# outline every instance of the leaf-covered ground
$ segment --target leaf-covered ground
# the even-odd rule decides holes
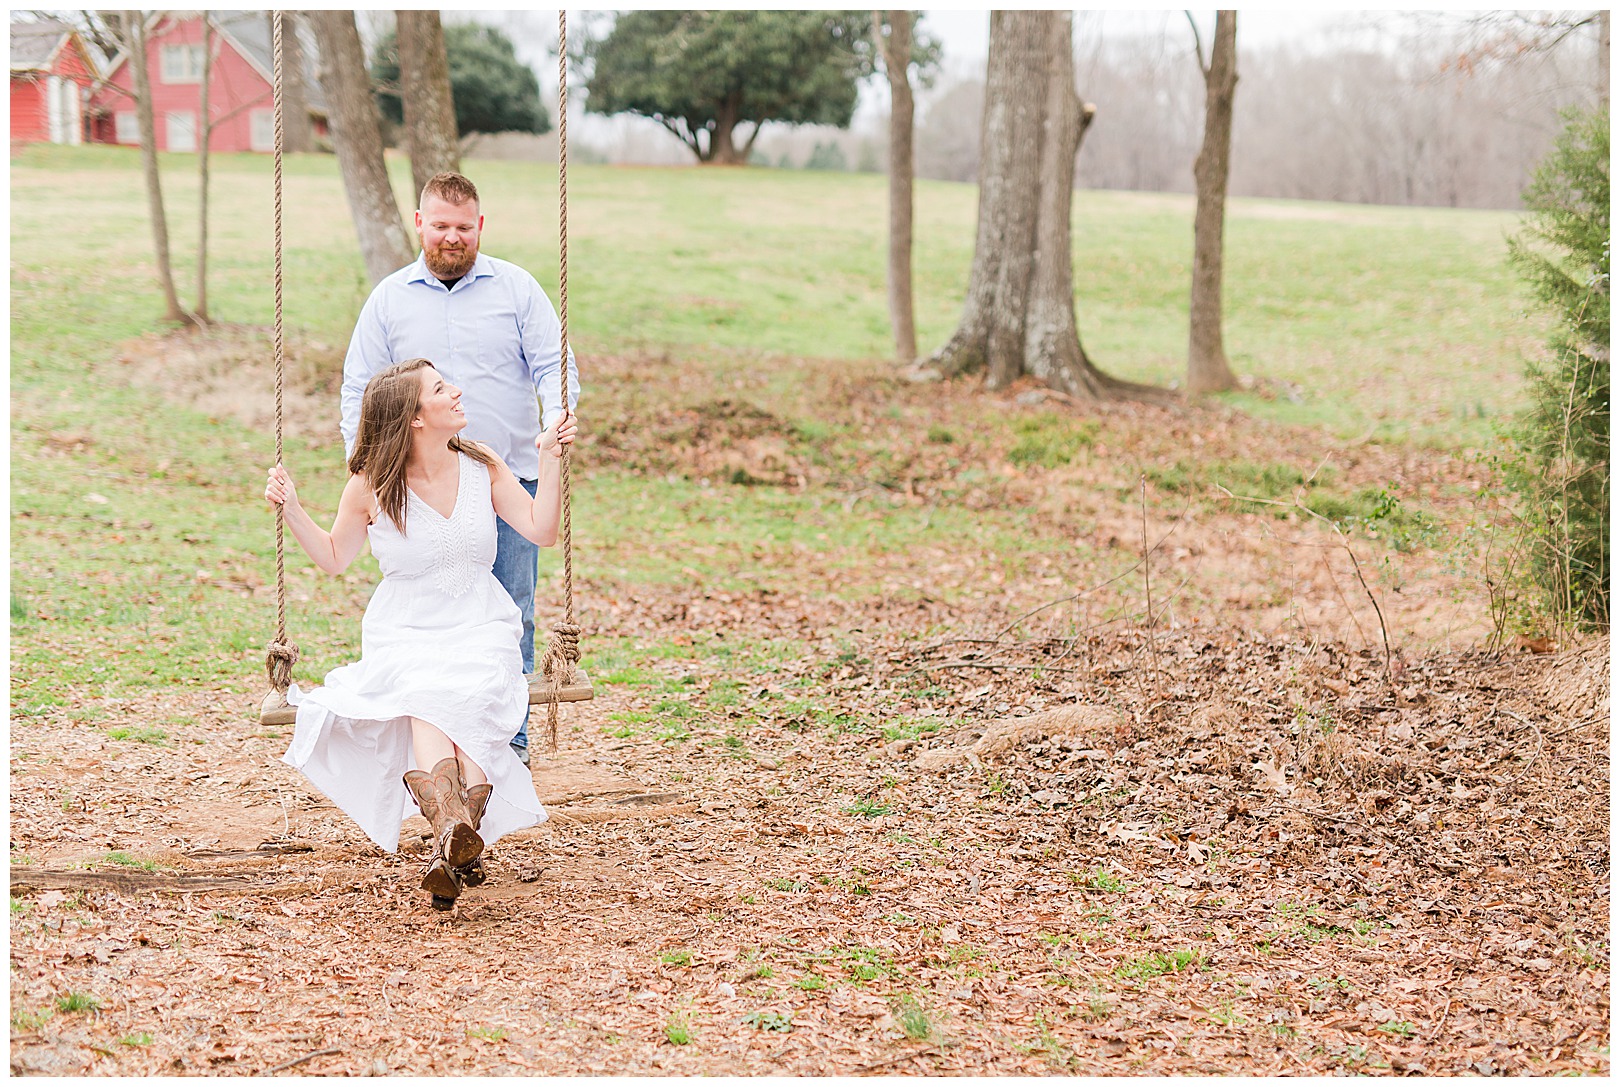
[[[1431,1073],[1601,1071],[1608,1069],[1606,714],[1575,723],[1546,709],[1542,668],[1444,657],[1411,664],[1393,689],[1369,655],[1222,638],[1166,640],[1153,671],[1137,638],[1087,644],[1072,681],[1000,686],[1015,728],[908,740],[798,728],[791,719],[758,728],[746,750],[603,738],[596,725],[637,699],[607,695],[577,712],[563,753],[536,766],[553,821],[497,845],[493,880],[450,917],[430,913],[416,888],[422,845],[393,858],[356,844],[351,827],[276,759],[279,742],[249,738],[227,760],[141,745],[100,751],[73,725],[32,725],[14,735],[13,842],[32,862],[13,874],[13,1071],[50,1073],[258,1072],[310,1053],[304,1072],[922,1073],[1427,1071]],[[818,712],[863,713],[873,687],[930,656],[894,636],[864,640],[860,659],[802,666],[822,693]],[[39,880],[88,857],[127,886]],[[205,732],[239,727],[204,697],[181,696]],[[727,601],[732,636],[774,624]],[[954,698],[983,705],[988,695],[941,675]],[[153,707],[109,707],[133,727]],[[117,856],[157,861],[152,874]],[[1048,645],[1003,654],[1055,655]],[[78,993],[98,1005],[68,1011]]]
[[[669,477],[710,481],[710,501],[736,513],[755,492],[822,493],[841,520],[871,534],[899,530],[872,510],[1010,517],[1042,543],[1010,566],[1004,537],[880,550],[829,523],[824,548],[761,535],[697,543],[675,562],[754,574],[667,579],[627,565],[636,542],[603,539],[578,584],[597,698],[569,709],[559,751],[534,765],[552,820],[494,847],[490,880],[447,916],[430,912],[417,886],[426,846],[413,822],[401,855],[382,855],[279,758],[287,737],[254,726],[255,699],[203,689],[111,695],[94,690],[12,722],[11,1068],[15,1074],[494,1074],[1601,1073],[1609,1072],[1608,642],[1545,656],[1484,653],[1489,601],[1431,542],[1480,485],[1476,464],[1412,450],[1339,449],[1332,499],[1393,487],[1429,520],[1370,505],[1352,542],[1366,568],[1364,591],[1341,540],[1300,510],[1313,486],[1267,478],[1266,466],[1316,463],[1303,438],[1204,414],[1126,408],[1078,429],[1050,421],[1073,408],[1015,391],[1001,405],[1015,425],[992,434],[970,389],[834,381],[819,389],[820,415],[637,359],[600,367],[596,444],[582,451],[582,488]],[[1233,508],[1197,466],[1220,462],[1291,509]],[[653,369],[665,408],[634,395]]]

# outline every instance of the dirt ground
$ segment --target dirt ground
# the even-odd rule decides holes
[[[345,820],[278,759],[282,741],[242,736],[241,719],[202,694],[112,708],[114,722],[191,712],[207,746],[102,748],[71,723],[28,724],[13,731],[12,842],[32,863],[12,870],[12,1070],[18,1074],[303,1073],[897,1074],[1471,1072],[1608,1071],[1607,712],[1572,722],[1547,708],[1548,661],[1425,660],[1392,689],[1375,659],[1322,647],[1179,639],[1160,645],[1159,692],[1145,696],[1113,674],[1140,664],[1140,644],[1093,644],[1077,683],[1027,691],[1008,727],[908,742],[771,729],[740,759],[703,747],[605,739],[597,726],[626,700],[608,695],[575,708],[562,751],[534,768],[551,820],[494,846],[491,882],[446,916],[428,911],[416,886],[425,846],[416,834],[396,857],[359,844]],[[1278,697],[1291,683],[1338,707],[1341,732],[1295,731],[1296,710]],[[160,872],[72,866],[111,849],[163,862]],[[838,704],[856,703],[873,677],[846,666],[828,685]],[[97,1009],[18,1022],[76,992],[97,995]]]
[[[763,681],[753,713],[796,680],[814,679],[818,715],[934,714],[967,724],[909,739],[767,714],[739,746],[609,735],[614,714],[650,710],[659,697],[612,685],[567,711],[559,751],[535,759],[535,780],[551,819],[492,848],[489,883],[438,915],[417,887],[427,846],[415,819],[397,856],[379,852],[280,758],[287,739],[251,727],[254,707],[203,689],[122,700],[86,697],[101,729],[75,724],[75,709],[14,721],[11,732],[11,1069],[14,1074],[965,1075],[1113,1074],[1607,1074],[1609,1070],[1609,685],[1607,640],[1553,654],[1483,654],[1439,567],[1415,571],[1391,632],[1401,646],[1439,628],[1464,634],[1387,660],[1365,614],[1360,638],[1341,578],[1278,565],[1243,529],[1206,519],[1176,537],[1228,573],[1230,620],[1105,627],[1065,638],[1028,626],[992,638],[1015,611],[1005,596],[949,607],[913,593],[905,604],[665,587],[583,616],[597,637],[662,638],[673,618],[718,638],[805,638],[819,650]],[[168,746],[105,743],[102,730],[182,718]],[[1090,530],[1134,540],[1141,526],[1122,512]],[[651,658],[644,666],[678,679],[688,664]],[[689,675],[695,693],[726,677]],[[972,576],[933,565],[929,579]]]

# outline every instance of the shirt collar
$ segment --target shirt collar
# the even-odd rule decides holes
[[[419,282],[431,284],[442,282],[426,267],[424,254],[419,252],[406,281],[414,283]],[[464,279],[473,279],[495,275],[495,270],[489,257],[481,252],[475,259],[473,267]]]

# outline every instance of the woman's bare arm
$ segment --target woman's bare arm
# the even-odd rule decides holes
[[[557,539],[561,508],[560,483],[560,460],[563,448],[574,441],[577,423],[572,413],[565,413],[553,426],[542,433],[536,443],[540,462],[536,493],[532,499],[507,466],[498,459],[491,469],[491,496],[497,514],[525,538],[540,546],[553,546]]]
[[[339,508],[330,531],[321,529],[301,506],[291,477],[284,467],[278,465],[270,470],[264,497],[273,504],[283,503],[286,524],[300,546],[319,568],[330,574],[341,574],[358,554],[365,541],[371,518],[370,510],[372,498],[370,489],[363,476],[351,475],[340,498]]]

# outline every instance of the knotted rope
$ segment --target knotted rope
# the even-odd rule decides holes
[[[550,685],[547,720],[548,746],[556,750],[560,689],[574,680],[576,666],[579,660],[579,628],[574,615],[571,526],[571,446],[563,446],[560,470],[561,498],[561,538],[564,578],[564,614],[562,622],[555,625],[542,661],[542,670]],[[566,411],[569,401],[567,182],[566,176],[567,82],[566,9],[559,12],[559,87],[558,110],[559,168],[559,308],[560,334],[559,359],[561,402]]]
[[[283,115],[283,17],[279,10],[271,14],[273,35],[274,195],[274,342],[275,382],[275,464],[281,464],[283,452],[283,395],[284,385],[282,227],[283,181],[282,159],[284,138]],[[266,667],[273,689],[284,694],[291,682],[293,666],[299,658],[299,648],[288,640],[286,629],[285,550],[284,539],[284,505],[276,504],[275,511],[277,620],[274,640],[267,647]]]

